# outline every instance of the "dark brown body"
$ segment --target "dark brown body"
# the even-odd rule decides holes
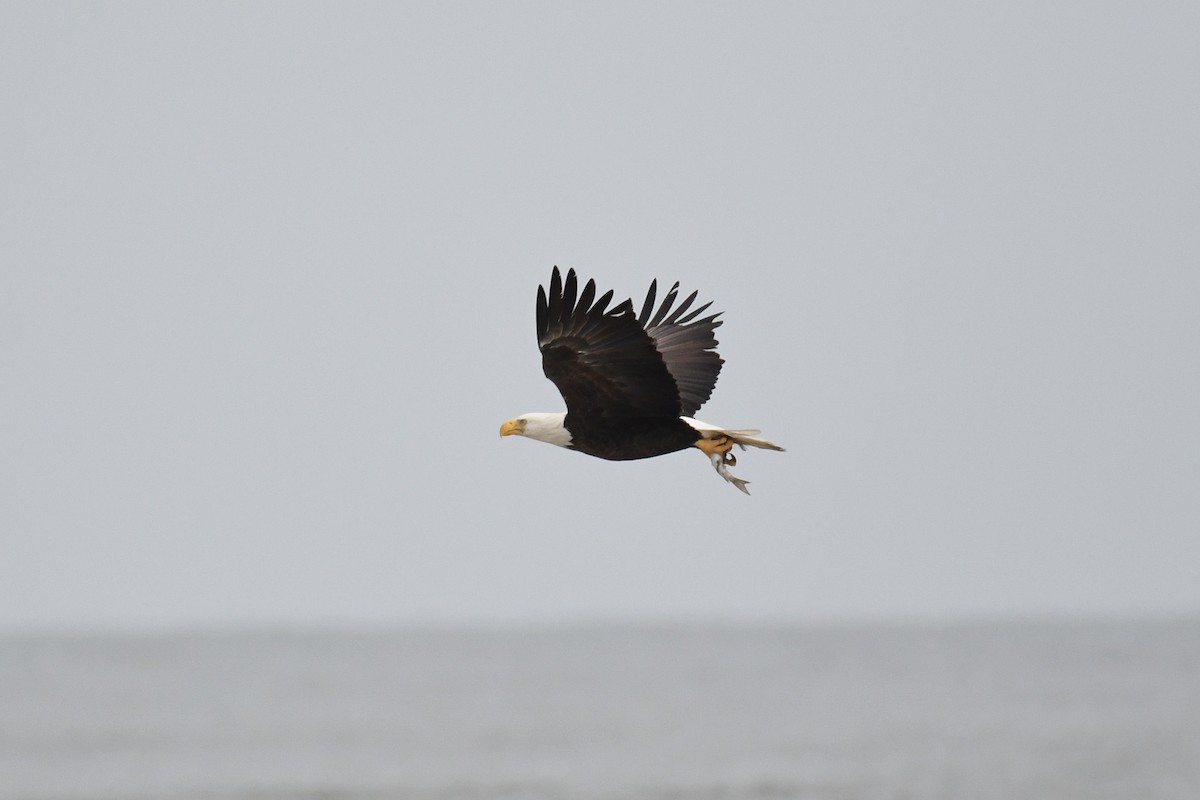
[[[623,419],[616,425],[598,425],[594,419],[577,418],[568,413],[563,424],[572,435],[571,448],[590,455],[610,460],[633,460],[653,457],[690,448],[701,437],[697,431],[678,418],[645,418]]]

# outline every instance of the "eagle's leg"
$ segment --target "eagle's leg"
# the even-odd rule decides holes
[[[730,452],[734,444],[733,440],[725,436],[721,436],[711,439],[700,438],[694,445],[708,456],[715,469],[724,479],[733,484],[744,493],[749,494],[745,485],[749,482],[738,478],[728,471],[727,467],[736,464],[736,457]]]
[[[734,466],[738,462],[732,451],[734,442],[730,437],[722,435],[711,439],[703,438],[695,442],[695,446],[711,457],[716,454],[722,454],[725,464],[729,466]]]
[[[695,446],[707,455],[711,457],[715,454],[728,454],[732,448],[734,443],[732,439],[727,436],[721,435],[714,438],[701,438],[694,443]]]

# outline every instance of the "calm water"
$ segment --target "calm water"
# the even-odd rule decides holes
[[[377,798],[536,800],[555,798],[759,798],[988,799],[1073,798],[1133,800],[1200,798],[1200,622],[920,628],[865,627],[814,629],[588,629],[546,632],[425,632],[25,638],[0,639],[0,798],[312,799]]]

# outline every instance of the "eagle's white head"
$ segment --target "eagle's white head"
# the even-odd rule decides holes
[[[500,428],[500,436],[518,435],[563,447],[570,447],[572,438],[570,433],[565,427],[564,423],[566,412],[553,413],[533,412],[505,421]]]

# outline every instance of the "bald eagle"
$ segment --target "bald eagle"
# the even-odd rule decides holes
[[[610,460],[628,460],[652,457],[695,447],[707,455],[720,476],[748,495],[747,483],[727,471],[737,461],[731,451],[735,444],[780,451],[784,448],[758,437],[759,430],[729,430],[690,418],[710,396],[724,362],[715,351],[719,312],[699,318],[710,306],[709,302],[688,313],[698,294],[694,292],[675,308],[680,285],[676,282],[655,310],[657,281],[652,281],[640,314],[635,316],[631,298],[610,309],[611,290],[596,300],[596,284],[590,279],[579,293],[576,272],[571,268],[563,281],[558,268],[554,266],[548,291],[539,285],[537,301],[537,333],[544,374],[557,386],[567,406],[566,413],[527,413],[502,423],[500,436],[519,435]]]

